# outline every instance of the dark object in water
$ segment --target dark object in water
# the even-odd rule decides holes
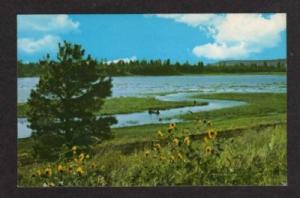
[[[159,121],[162,121],[162,118],[159,118]]]
[[[197,102],[194,100],[194,104],[195,106]]]
[[[155,109],[149,108],[148,113],[151,114],[155,114],[159,115],[160,114],[159,109]]]

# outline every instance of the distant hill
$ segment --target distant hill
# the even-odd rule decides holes
[[[264,66],[264,64],[267,64],[267,66],[273,66],[278,64],[279,61],[281,64],[286,66],[286,59],[274,59],[270,60],[234,60],[220,61],[212,65],[225,65],[229,66],[232,65],[236,65],[240,64],[249,65],[256,64],[258,66]]]

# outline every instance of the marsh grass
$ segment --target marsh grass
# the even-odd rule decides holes
[[[124,114],[137,112],[148,111],[150,108],[162,110],[174,108],[178,108],[188,106],[194,106],[193,102],[189,101],[176,102],[170,101],[161,101],[156,99],[152,97],[145,97],[141,98],[133,97],[118,97],[114,98],[106,99],[104,104],[100,112],[97,113],[105,115],[118,114]],[[26,113],[29,109],[25,102],[17,105],[17,111],[18,117],[26,117]],[[209,103],[205,102],[201,102],[203,103],[197,103],[198,107],[200,105],[206,105]]]

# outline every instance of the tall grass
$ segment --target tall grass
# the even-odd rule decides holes
[[[187,135],[177,135],[182,129],[173,127],[161,130],[158,134],[157,140],[153,140],[153,145],[129,154],[123,154],[122,152],[113,150],[103,153],[90,153],[91,157],[80,160],[79,150],[71,159],[62,157],[60,161],[48,164],[36,164],[19,167],[18,172],[18,185],[21,186],[157,186],[190,185],[287,185],[287,177],[286,140],[286,125],[280,125],[272,127],[245,131],[242,135],[230,138],[222,138],[217,135],[213,136],[210,135],[211,131],[216,129],[212,127],[207,127],[206,139],[192,139]],[[58,167],[63,167],[64,171],[60,171]],[[51,176],[46,172],[51,170]],[[71,166],[72,170],[66,169]]]

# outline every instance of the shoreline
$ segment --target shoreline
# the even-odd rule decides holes
[[[124,75],[109,75],[112,77],[151,77],[168,76],[195,76],[212,75],[287,75],[287,72],[254,72],[230,73],[222,73],[216,72],[218,73],[199,73],[195,74],[191,73],[173,74],[159,75],[136,75],[132,74]],[[37,78],[40,76],[17,76],[17,78]]]
[[[109,115],[124,114],[124,115],[134,113],[138,113],[142,112],[147,111],[150,109],[167,110],[186,107],[197,106],[204,106],[210,104],[207,102],[197,102],[196,106],[192,101],[164,101],[157,99],[153,97],[140,97],[142,98],[134,97],[115,97],[117,98],[112,98],[105,101],[105,107],[101,110],[103,111],[96,113],[99,115],[105,116]],[[28,107],[26,103],[18,103],[17,106],[17,118],[27,118],[25,115],[25,110],[26,112]],[[117,103],[119,106],[125,106],[125,108],[120,108],[116,110],[111,110]]]
[[[262,114],[257,112],[258,109],[267,109],[268,113],[270,108],[276,108],[271,105],[271,107],[265,107],[265,101],[261,99],[262,96],[267,97],[271,97],[271,99],[282,103],[280,106],[284,105],[285,100],[281,100],[280,98],[285,98],[287,94],[285,93],[216,93],[214,94],[204,95],[202,94],[196,95],[192,98],[197,98],[221,100],[228,100],[230,99],[234,101],[241,101],[249,103],[247,106],[242,106],[219,109],[214,110],[205,112],[196,112],[192,114],[185,114],[178,117],[187,121],[186,124],[182,123],[183,125],[187,124],[188,126],[196,118],[205,116],[214,115],[213,117],[218,120],[221,119],[220,121],[225,123],[229,122],[234,117],[238,117],[242,118],[246,116],[246,118],[254,117],[258,116],[255,114]],[[130,136],[133,134],[127,134],[127,131],[132,131],[139,130],[141,128],[156,128],[166,124],[160,123],[162,124],[149,124],[134,126],[123,127],[112,129],[116,132],[121,131],[119,132],[126,131],[123,135],[125,134]],[[264,117],[268,120],[267,116],[272,120],[273,115],[263,113],[263,115],[259,115]],[[285,112],[280,111],[275,114],[280,115]],[[26,139],[30,139],[30,137],[25,138],[18,138],[18,140]],[[238,112],[242,111],[243,113],[236,113],[237,109]],[[135,132],[132,133],[135,134]]]

